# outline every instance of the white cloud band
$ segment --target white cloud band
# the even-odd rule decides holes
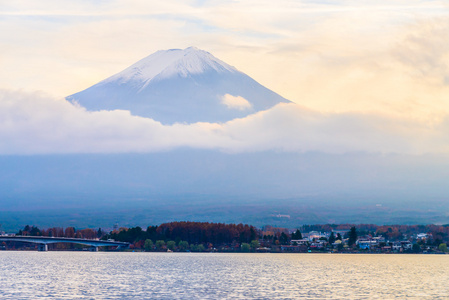
[[[355,151],[416,154],[430,152],[448,152],[449,141],[444,137],[449,122],[441,121],[430,125],[416,121],[365,114],[324,114],[304,109],[294,104],[281,104],[269,110],[221,124],[210,123],[180,124],[165,126],[154,120],[133,116],[127,111],[111,111],[89,112],[80,107],[76,107],[63,100],[58,100],[42,95],[17,92],[0,91],[0,154],[78,153],[145,152],[159,151],[183,147],[206,149],[217,149],[227,152],[239,152],[272,150],[301,152],[318,151],[329,153],[342,153]]]

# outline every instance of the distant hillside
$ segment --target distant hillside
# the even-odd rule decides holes
[[[363,154],[331,155],[315,153],[304,154],[267,152],[240,154],[225,154],[217,151],[179,150],[170,152],[147,154],[49,155],[27,156],[0,156],[0,222],[5,230],[22,228],[25,224],[47,226],[101,227],[106,229],[116,222],[128,226],[156,224],[172,221],[198,221],[244,223],[262,226],[267,224],[294,227],[300,224],[351,223],[398,224],[448,224],[449,203],[443,200],[449,192],[442,173],[446,172],[449,166],[444,157],[432,156],[413,156],[398,158],[393,155],[373,155]]]

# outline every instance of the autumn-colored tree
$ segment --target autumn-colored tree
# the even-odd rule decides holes
[[[78,238],[87,239],[95,239],[97,238],[97,234],[96,230],[87,228],[87,229],[78,230],[76,233],[76,237]]]
[[[65,230],[65,237],[70,238],[74,238],[75,236],[75,228],[73,227],[67,227]]]

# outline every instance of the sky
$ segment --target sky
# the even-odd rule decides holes
[[[273,149],[282,151],[369,152],[417,154],[430,153],[447,153],[449,149],[447,134],[449,126],[449,5],[447,1],[402,0],[254,1],[143,1],[138,0],[96,1],[79,0],[0,1],[0,140],[0,154],[17,154],[91,152],[139,152],[158,151],[187,146],[195,148],[218,149],[227,152],[255,151]],[[207,51],[253,78],[258,82],[299,105],[280,105],[269,111],[223,124],[198,123],[190,125],[180,124],[165,126],[153,120],[132,116],[126,111],[100,112],[92,113],[70,105],[63,98],[86,88],[122,70],[142,58],[160,49],[183,48],[194,46]]]

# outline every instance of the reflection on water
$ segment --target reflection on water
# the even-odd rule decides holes
[[[44,298],[67,299],[250,299],[351,299],[447,299],[449,295],[449,255],[405,255],[321,254],[252,254],[166,253],[144,253],[28,252],[13,252],[1,251],[0,256],[0,299],[35,299]]]

